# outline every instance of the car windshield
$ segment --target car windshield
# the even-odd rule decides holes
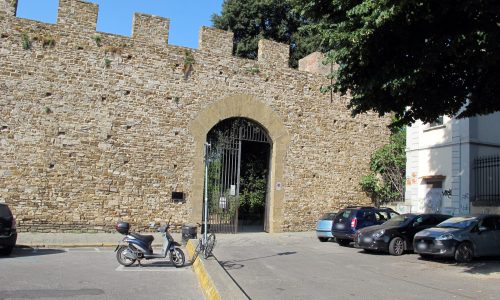
[[[477,218],[473,217],[453,217],[438,224],[437,227],[442,228],[452,228],[463,229],[473,225],[477,223],[478,222]]]
[[[337,213],[327,213],[323,215],[322,215],[320,219],[321,220],[333,220],[336,214]]]
[[[400,215],[397,215],[392,218],[384,223],[384,225],[395,226],[400,226],[407,223],[407,222],[415,217],[415,215],[409,214],[404,214]]]

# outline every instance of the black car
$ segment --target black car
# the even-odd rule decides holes
[[[12,214],[11,210],[9,208],[6,204],[0,203],[0,255],[9,255],[14,247],[16,243],[17,238],[16,221]]]
[[[355,247],[364,249],[370,251],[370,250],[384,252],[388,252],[392,255],[401,255],[406,251],[413,250],[413,239],[416,233],[420,231],[434,226],[452,217],[450,215],[434,214],[401,214],[382,224],[368,227],[358,230],[355,235],[354,242]]]
[[[390,208],[360,207],[355,207],[348,207],[339,211],[333,220],[332,233],[340,246],[348,246],[354,239],[355,232],[360,229],[369,226],[381,224],[399,214]]]
[[[500,215],[474,215],[470,216],[453,217],[441,223],[436,226],[419,232],[415,235],[413,243],[414,251],[424,257],[429,256],[445,256],[454,257],[457,262],[470,262],[474,257],[485,256],[500,256]]]

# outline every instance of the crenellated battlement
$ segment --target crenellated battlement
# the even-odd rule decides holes
[[[98,5],[96,4],[75,0],[59,0],[58,16],[57,21],[57,25],[64,27],[68,27],[72,29],[77,29],[83,32],[95,32],[96,28],[98,12]]]
[[[76,32],[80,35],[95,35],[99,8],[97,4],[87,2],[79,0],[59,0],[57,23],[55,29],[59,28],[66,31],[72,32]],[[170,19],[141,13],[135,13],[133,18],[132,33],[131,39],[141,41],[141,45],[163,46],[167,46],[168,42],[170,23]],[[218,29],[202,26],[199,32],[198,46],[200,51],[211,55],[228,57],[232,56],[233,42],[234,33]],[[269,66],[276,67],[287,68],[289,56],[289,45],[283,44],[268,40],[261,40],[259,43],[258,56],[258,62]],[[8,18],[16,16],[18,0],[0,0],[0,15],[4,15]],[[107,35],[107,33],[98,33],[101,35]]]
[[[163,45],[168,44],[169,29],[170,23],[169,19],[151,15],[138,13],[135,13],[133,19],[132,38],[145,41],[148,41],[157,45]]]
[[[231,32],[225,31],[218,29],[203,26],[200,30],[199,35],[199,48],[200,50],[223,56],[228,56],[232,55],[233,41],[234,34]]]
[[[0,16],[11,17],[15,16],[17,11],[17,8],[18,0],[0,0]]]
[[[288,66],[289,56],[289,45],[279,43],[269,40],[261,39],[258,44],[258,61],[269,65],[275,67],[280,67],[284,68]]]

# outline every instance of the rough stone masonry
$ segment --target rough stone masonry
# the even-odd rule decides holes
[[[365,114],[352,118],[347,108],[348,98],[319,92],[321,87],[329,84],[319,54],[315,53],[301,61],[299,70],[288,68],[289,46],[261,39],[257,61],[232,56],[232,33],[205,27],[200,29],[198,50],[168,44],[169,19],[136,13],[131,37],[96,32],[98,5],[72,0],[60,0],[57,24],[47,24],[15,17],[17,0],[0,0],[0,201],[8,203],[17,217],[19,230],[37,232],[82,231],[89,232],[113,231],[117,220],[128,220],[136,230],[145,229],[151,221],[165,221],[170,215],[175,226],[201,220],[203,189],[203,146],[207,132],[221,120],[232,117],[250,118],[265,127],[273,141],[272,145],[268,219],[270,232],[312,230],[320,214],[351,204],[370,204],[369,200],[359,188],[360,177],[367,172],[370,154],[388,140],[387,120],[373,114]],[[185,201],[172,201],[172,192],[184,192]]]

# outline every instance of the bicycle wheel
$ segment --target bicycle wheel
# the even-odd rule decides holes
[[[198,243],[196,247],[192,257],[191,258],[191,264],[193,264],[196,260],[198,256],[201,251],[202,247],[202,239],[200,238]]]
[[[204,258],[206,258],[210,257],[215,246],[216,240],[215,234],[211,232],[207,238],[207,239],[204,251]]]

